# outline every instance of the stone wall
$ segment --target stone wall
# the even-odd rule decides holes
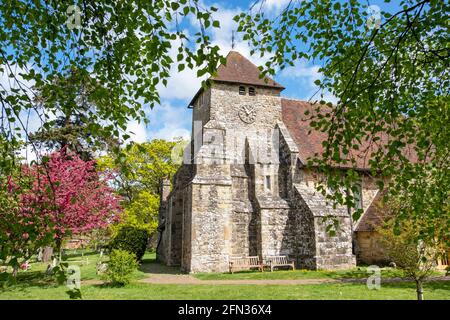
[[[173,190],[161,206],[160,223],[166,227],[161,237],[161,246],[158,250],[158,259],[170,265],[180,265],[184,272],[227,272],[229,256],[270,255],[287,255],[296,261],[297,267],[312,269],[330,269],[349,268],[356,265],[352,245],[353,224],[348,210],[344,207],[333,208],[314,188],[322,176],[314,170],[304,168],[298,157],[299,151],[282,121],[280,90],[256,86],[256,96],[239,95],[239,84],[217,83],[202,91],[194,103],[193,122],[200,123],[200,128],[194,128],[193,139],[200,137],[191,155],[192,165],[184,165],[173,179]],[[368,207],[376,193],[375,185],[368,175],[362,177],[363,208]],[[256,121],[247,123],[240,118],[239,113],[243,106],[250,106],[255,112]],[[328,215],[341,223],[338,233],[332,237],[326,230]],[[277,150],[272,143],[275,139],[280,143]],[[360,250],[366,250],[365,241]]]
[[[258,222],[258,212],[255,207],[254,182],[254,165],[247,164],[237,165],[231,165],[232,183],[232,188],[233,210],[231,219],[232,227],[232,241],[231,248],[233,256],[255,256],[258,252],[258,234],[257,230]]]
[[[357,263],[352,249],[352,222],[347,208],[343,206],[333,206],[319,193],[311,183],[302,182],[294,185],[295,189],[298,193],[297,206],[302,208],[301,212],[305,214],[309,209],[312,219],[306,219],[306,221],[313,222],[313,226],[302,226],[302,229],[310,230],[314,231],[315,250],[314,255],[316,269],[342,269],[354,267]],[[328,223],[339,222],[339,226],[335,235],[330,234],[327,230]]]
[[[192,257],[191,253],[192,239],[192,184],[188,183],[190,184],[184,189],[184,206],[182,228],[182,246],[181,267],[182,272],[189,272],[191,269],[191,263]]]
[[[350,217],[345,217],[342,216],[333,218],[339,223],[336,234],[332,236],[327,232],[326,227],[327,225],[321,217],[314,217],[314,225],[316,237],[316,265],[317,269],[333,270],[336,269],[348,269],[356,266],[356,259],[352,249],[352,234],[351,221]]]
[[[260,227],[261,239],[259,255],[263,257],[277,255],[287,255],[291,257],[294,257],[295,239],[295,223],[287,202],[281,199],[265,198],[258,198],[258,204],[260,208]]]
[[[281,106],[280,89],[276,89],[256,87],[256,96],[242,95],[239,94],[239,86],[235,84],[219,83],[213,83],[211,87],[211,100],[210,120],[214,120],[223,124],[228,128],[235,130],[240,130],[244,135],[246,131],[253,129],[273,129],[278,121],[281,121]],[[245,123],[240,119],[238,114],[239,110],[243,105],[250,106],[256,110],[256,119],[252,124]]]
[[[191,245],[190,272],[223,272],[228,270],[228,258],[231,253],[231,225],[232,203],[231,180],[226,182],[221,179],[215,183],[211,181],[205,184],[204,180],[195,178],[192,184]]]
[[[193,165],[182,165],[173,178],[172,177],[173,190],[171,190],[171,183],[167,180],[163,181],[160,192],[161,193],[159,213],[159,217],[157,255],[157,260],[169,265],[180,265],[182,256],[183,221],[183,217],[186,210],[186,205],[190,200],[190,195],[186,189],[195,172]]]
[[[357,243],[356,252],[357,260],[358,264],[366,264],[370,265],[372,264],[381,265],[385,265],[389,262],[380,243],[380,236],[377,232],[371,231],[359,231],[355,233],[355,238]]]
[[[316,256],[316,235],[314,227],[315,226],[314,217],[311,211],[301,197],[299,193],[294,190],[291,199],[291,209],[292,215],[295,219],[296,228],[294,229],[296,236],[295,241],[294,258],[296,263],[296,267],[300,269],[317,269]]]
[[[363,173],[361,174],[362,178],[361,177],[362,185],[362,200],[363,210],[366,211],[372,202],[379,190],[377,185],[376,183],[377,179],[368,174]]]
[[[160,204],[158,216],[158,242],[156,251],[157,255],[156,256],[157,260],[165,264],[169,263],[168,262],[169,250],[169,234],[167,231],[167,229],[170,224],[170,215],[168,205],[170,194],[170,181],[164,180],[162,183],[160,191]]]
[[[194,103],[192,117],[193,124],[196,121],[200,121],[203,127],[210,119],[210,112],[211,94],[211,90],[212,89],[208,88],[207,89],[203,89],[202,91],[197,98],[197,99]]]

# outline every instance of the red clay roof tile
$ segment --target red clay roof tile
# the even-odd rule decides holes
[[[322,142],[326,140],[329,135],[325,132],[314,130],[310,125],[312,115],[317,115],[316,106],[308,102],[282,98],[281,100],[283,121],[289,131],[299,150],[299,158],[305,165],[308,159],[320,157],[324,153],[324,148]],[[359,151],[353,150],[348,154],[356,160],[356,168],[363,170],[370,170],[369,164],[370,154],[377,150],[378,146],[364,140],[359,147]],[[409,159],[414,162],[418,160],[411,147],[407,147],[405,150]],[[325,115],[328,112],[332,110],[328,107],[322,105],[319,112]],[[378,143],[382,145],[388,143],[387,135],[383,135]],[[348,168],[353,166],[349,160],[347,165],[340,164],[336,167]],[[305,115],[305,111],[309,111],[309,115]]]
[[[230,51],[226,58],[226,65],[220,65],[217,70],[217,75],[210,78],[211,80],[244,84],[259,86],[273,87],[275,88],[284,89],[284,87],[276,82],[272,79],[268,77],[260,78],[261,73],[257,66],[250,61],[239,53],[235,51]]]

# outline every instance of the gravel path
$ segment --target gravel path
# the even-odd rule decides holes
[[[193,276],[189,275],[174,275],[158,274],[154,274],[144,279],[140,280],[140,282],[155,284],[178,284],[209,285],[289,285],[310,284],[333,283],[339,282],[339,280],[329,279],[277,279],[269,280],[265,279],[257,280],[248,279],[236,280],[202,280],[198,279]]]

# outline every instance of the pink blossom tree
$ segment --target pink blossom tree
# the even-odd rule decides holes
[[[120,199],[109,185],[110,177],[97,172],[94,161],[85,162],[78,155],[68,153],[63,149],[44,158],[43,163],[29,166],[23,166],[18,174],[13,178],[7,177],[0,186],[1,193],[0,197],[4,205],[0,210],[0,238],[2,242],[1,246],[0,259],[4,260],[9,259],[9,264],[15,268],[21,263],[18,258],[27,259],[29,255],[35,252],[36,246],[48,245],[54,242],[59,250],[62,242],[65,237],[107,227],[111,223],[118,221],[121,213]]]
[[[24,198],[24,209],[34,205],[35,198],[33,194],[46,194],[50,197],[46,200],[50,205],[49,213],[54,225],[55,237],[59,249],[62,240],[66,235],[78,234],[107,227],[110,223],[118,221],[121,212],[120,199],[108,184],[110,178],[107,174],[103,176],[97,172],[95,166],[95,161],[84,161],[76,154],[68,154],[64,149],[58,152],[52,153],[41,166],[33,166],[29,168],[29,173],[35,177],[32,192],[30,199]]]

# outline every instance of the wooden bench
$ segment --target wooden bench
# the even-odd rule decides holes
[[[289,261],[287,256],[269,256],[265,258],[265,265],[267,265],[270,269],[272,273],[274,268],[275,267],[291,267],[293,271],[295,268],[294,261],[290,260]]]
[[[258,256],[251,256],[247,257],[230,257],[229,260],[229,270],[231,274],[235,271],[244,270],[248,270],[252,268],[257,268],[261,271],[264,271],[264,266],[262,262],[259,258]]]

